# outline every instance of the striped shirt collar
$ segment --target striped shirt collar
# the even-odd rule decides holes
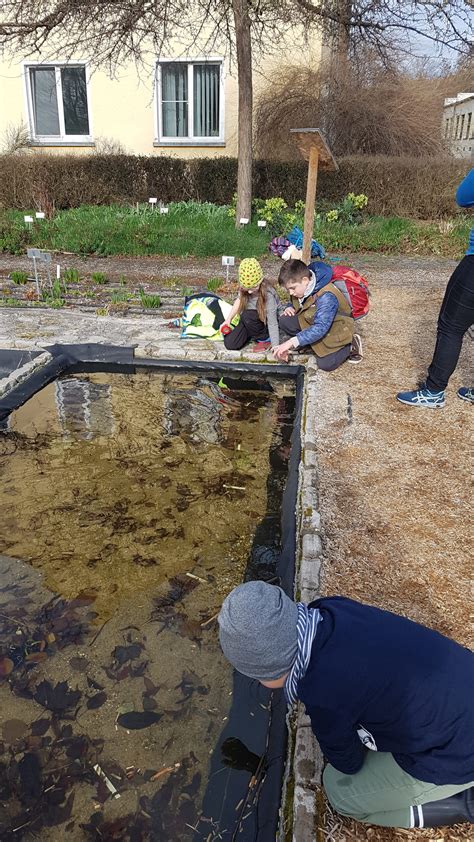
[[[297,629],[297,653],[295,661],[289,674],[286,680],[284,689],[287,701],[290,704],[297,701],[297,695],[298,683],[305,675],[309,665],[312,647],[313,642],[316,636],[318,624],[322,620],[321,615],[318,609],[312,609],[302,603],[297,603],[298,612]]]

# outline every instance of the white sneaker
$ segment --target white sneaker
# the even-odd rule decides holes
[[[348,362],[353,364],[357,364],[362,360],[363,356],[362,342],[361,338],[359,334],[354,334],[352,342],[351,352],[348,358]]]

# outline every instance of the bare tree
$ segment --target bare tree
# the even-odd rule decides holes
[[[291,21],[301,23],[311,30],[324,31],[335,45],[339,59],[352,44],[367,42],[383,57],[392,49],[394,37],[423,36],[434,42],[462,53],[469,52],[472,35],[470,20],[471,0],[387,0],[239,0],[193,0],[192,6],[185,0],[23,0],[3,0],[0,21],[0,50],[24,56],[53,56],[59,51],[62,56],[71,57],[80,50],[89,55],[92,64],[107,67],[112,74],[118,65],[129,61],[152,66],[156,56],[162,54],[167,45],[181,43],[184,53],[199,42],[202,49],[211,51],[217,43],[225,43],[237,59],[239,84],[239,145],[237,226],[241,216],[249,217],[251,209],[252,124],[252,44],[258,43],[259,52],[278,47],[278,32]],[[304,45],[300,43],[295,51],[295,62],[303,54]]]

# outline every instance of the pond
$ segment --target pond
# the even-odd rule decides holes
[[[281,553],[281,507],[287,479],[296,402],[294,381],[275,378],[138,368],[132,374],[75,367],[41,390],[10,416],[8,429],[0,438],[0,596],[2,729],[0,747],[1,839],[99,839],[152,840],[205,839],[258,838],[258,789],[264,782],[262,755],[267,744],[273,697],[255,682],[241,686],[219,650],[216,617],[225,594],[246,577],[278,582]]]

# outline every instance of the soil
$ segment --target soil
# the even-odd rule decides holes
[[[346,365],[333,374],[319,374],[319,406],[314,420],[318,437],[319,500],[324,536],[322,595],[340,594],[402,614],[431,627],[468,646],[473,645],[470,612],[472,588],[471,534],[472,516],[471,476],[472,406],[456,397],[458,387],[473,384],[471,339],[466,335],[460,361],[447,390],[445,407],[439,411],[408,407],[394,400],[398,390],[413,388],[425,375],[434,347],[437,317],[449,272],[433,276],[431,285],[419,287],[420,274],[413,275],[414,283],[387,283],[386,275],[372,275],[372,312],[360,325],[364,346],[364,360],[358,365]],[[339,842],[370,839],[384,842],[473,839],[470,825],[419,831],[388,830],[342,819],[328,809],[323,822],[325,838]]]

